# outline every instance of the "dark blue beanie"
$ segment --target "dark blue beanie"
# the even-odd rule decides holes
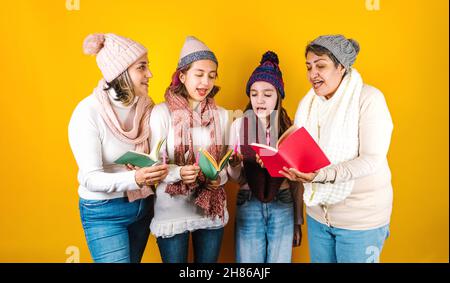
[[[284,85],[282,77],[282,73],[278,66],[279,60],[277,54],[271,51],[267,51],[262,57],[260,64],[253,72],[247,83],[246,89],[246,93],[249,97],[251,87],[254,82],[259,81],[264,81],[269,83],[273,85],[279,92],[282,99],[285,97],[284,89]]]

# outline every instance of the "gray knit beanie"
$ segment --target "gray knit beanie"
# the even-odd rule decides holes
[[[352,39],[347,39],[342,35],[323,35],[325,36],[320,36],[311,42],[310,44],[318,45],[323,47],[329,50],[345,68],[347,70],[355,63],[356,57],[359,52],[360,48],[358,42]]]

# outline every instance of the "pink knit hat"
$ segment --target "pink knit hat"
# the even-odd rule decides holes
[[[180,69],[190,64],[195,61],[206,59],[211,60],[217,64],[218,62],[214,53],[207,47],[205,43],[193,36],[188,36],[186,39],[181,51],[177,69]]]
[[[127,38],[111,33],[105,34],[91,34],[86,37],[83,43],[83,50],[86,55],[96,55],[96,61],[106,81],[110,82],[116,78],[127,69],[131,65],[137,61],[137,59],[148,52],[146,48],[139,43]]]

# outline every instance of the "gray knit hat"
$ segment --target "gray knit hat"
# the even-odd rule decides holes
[[[347,70],[352,66],[356,59],[356,57],[359,52],[360,48],[358,42],[352,39],[347,39],[342,35],[323,35],[325,36],[320,36],[311,42],[310,44],[318,45],[323,47],[329,50],[345,68]]]

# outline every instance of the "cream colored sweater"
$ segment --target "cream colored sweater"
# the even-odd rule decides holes
[[[321,169],[314,180],[318,182],[342,182],[354,179],[355,183],[351,194],[343,201],[327,207],[315,206],[307,207],[306,211],[309,216],[324,224],[328,224],[334,227],[352,230],[366,230],[378,228],[389,224],[392,209],[393,195],[390,170],[387,160],[387,155],[390,143],[393,126],[392,120],[383,94],[378,89],[364,84],[360,99],[359,144],[359,154],[357,158]],[[294,124],[298,124],[298,112]]]

